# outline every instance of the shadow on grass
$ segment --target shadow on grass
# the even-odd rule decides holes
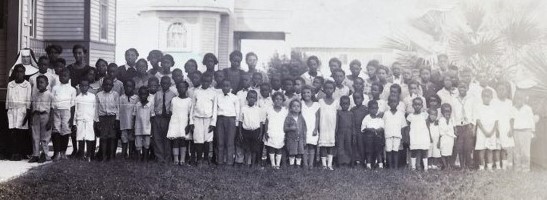
[[[290,169],[277,170],[248,168],[185,167],[148,163],[117,161],[105,163],[70,160],[46,165],[32,169],[26,174],[13,180],[0,184],[0,199],[366,199],[547,199],[547,172],[543,171],[527,173],[522,173],[506,171],[490,172],[466,171],[432,171],[427,173],[402,170],[395,171],[391,170],[367,171],[360,169],[338,169],[334,171]]]

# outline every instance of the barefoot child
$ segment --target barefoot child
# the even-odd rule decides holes
[[[173,165],[185,165],[186,161],[186,139],[189,134],[190,110],[191,112],[192,103],[191,99],[186,96],[189,84],[185,81],[177,83],[177,91],[179,95],[171,100],[171,105],[170,109],[172,114],[167,134],[167,138],[171,140],[173,157]]]
[[[305,153],[304,148],[306,141],[306,137],[307,127],[304,119],[301,113],[301,104],[300,100],[294,99],[289,104],[289,108],[290,112],[285,119],[284,124],[284,129],[286,141],[286,147],[288,151],[289,159],[289,166],[295,166],[295,158],[296,160],[296,166],[298,169],[301,165],[302,158],[304,153]]]
[[[125,82],[124,87],[124,91],[125,93],[120,96],[119,101],[119,113],[116,119],[120,121],[120,125],[122,148],[122,155],[124,159],[130,158],[134,158],[135,149],[134,144],[134,129],[133,113],[135,104],[139,101],[138,97],[135,93],[135,83],[132,78]],[[138,67],[141,62],[137,62]]]
[[[78,152],[77,157],[86,159],[88,162],[94,159],[95,149],[95,140],[94,123],[98,121],[97,110],[96,105],[97,101],[96,96],[92,93],[88,92],[89,86],[89,80],[85,79],[81,79],[79,84],[79,88],[80,94],[76,96],[75,103],[74,126],[76,126],[76,139],[78,143]],[[87,145],[87,152],[84,150]]]
[[[336,135],[335,141],[336,141],[337,162],[339,166],[348,166],[351,164],[352,156],[352,137],[354,128],[352,118],[352,113],[349,109],[350,104],[350,100],[348,96],[342,96],[340,99],[340,104],[341,110],[337,110]]]
[[[42,163],[50,159],[48,155],[49,149],[49,143],[51,136],[51,129],[53,118],[53,113],[51,109],[52,107],[53,97],[51,93],[47,88],[49,80],[47,76],[43,75],[39,75],[36,79],[36,87],[37,91],[33,93],[32,100],[32,118],[33,152],[33,157],[29,161]],[[39,151],[42,150],[42,153]]]
[[[388,98],[388,105],[390,109],[384,113],[383,118],[385,126],[385,139],[387,162],[389,168],[393,169],[397,169],[399,164],[399,157],[398,152],[401,145],[402,133],[403,129],[407,126],[407,122],[405,116],[405,112],[402,110],[397,110],[397,105],[400,104],[397,96],[390,95]]]
[[[430,136],[426,122],[427,117],[428,118],[426,113],[422,112],[422,107],[423,103],[421,98],[415,98],[412,103],[415,112],[407,116],[407,120],[410,124],[410,130],[409,134],[410,138],[411,162],[411,168],[416,171],[417,160],[422,160],[423,164],[424,170],[427,171],[428,162],[427,153],[430,147],[432,140]]]
[[[319,121],[319,115],[320,115],[319,111],[320,105],[312,100],[313,95],[311,86],[305,85],[302,90],[302,115],[306,124],[307,129],[306,138],[306,145],[305,149],[306,153],[304,155],[304,161],[303,165],[309,169],[313,168],[317,146],[318,139]]]
[[[134,131],[135,129],[135,144],[138,159],[142,161],[149,161],[150,152],[149,152],[151,132],[151,118],[155,116],[154,108],[153,103],[149,101],[149,88],[146,86],[142,86],[138,91],[139,98],[139,102],[135,103],[133,115],[135,124]]]
[[[454,124],[452,116],[452,106],[446,102],[441,105],[441,110],[442,116],[439,120],[439,130],[440,136],[439,143],[442,159],[443,169],[451,169],[452,164],[452,155],[454,144],[456,137],[454,128]]]
[[[285,134],[283,129],[284,121],[288,114],[287,108],[283,107],[283,102],[285,101],[284,96],[281,92],[277,92],[273,94],[273,107],[268,108],[266,112],[266,128],[267,132],[264,144],[268,149],[271,165],[275,169],[280,169],[280,166],[282,154],[282,149],[284,146]]]
[[[323,169],[334,170],[332,166],[333,158],[333,149],[335,145],[336,118],[336,114],[339,107],[338,99],[333,98],[333,94],[335,90],[335,83],[331,81],[327,81],[323,87],[323,92],[325,93],[325,97],[319,100],[320,107],[319,112],[321,113],[320,118],[320,129],[318,141],[318,145],[320,148],[321,157],[321,161]]]

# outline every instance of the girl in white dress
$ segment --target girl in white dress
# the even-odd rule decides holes
[[[325,94],[325,98],[319,100],[320,108],[319,110],[320,114],[320,118],[319,123],[320,131],[318,141],[318,146],[320,147],[321,159],[322,164],[324,169],[333,170],[332,166],[333,156],[333,148],[335,145],[336,118],[339,105],[338,100],[333,98],[333,93],[335,89],[335,84],[331,81],[327,81],[323,87],[323,91]]]
[[[421,159],[423,162],[424,170],[427,171],[428,162],[427,153],[430,148],[431,142],[432,144],[432,139],[429,133],[428,128],[426,122],[428,115],[422,111],[423,102],[421,98],[415,98],[412,102],[414,110],[414,113],[407,116],[407,120],[410,124],[410,130],[409,134],[410,138],[411,162],[411,166],[413,170],[416,170],[417,159]]]
[[[186,156],[186,139],[188,139],[189,133],[189,127],[190,113],[192,105],[192,100],[187,97],[188,84],[185,80],[176,84],[177,91],[179,95],[172,99],[170,108],[172,115],[170,120],[167,134],[167,138],[171,140],[172,146],[173,160],[173,164],[177,165],[184,165]]]
[[[301,112],[307,127],[306,140],[306,145],[305,149],[307,154],[304,154],[304,167],[313,168],[314,160],[318,142],[319,116],[319,112],[320,104],[312,100],[313,95],[312,92],[312,88],[310,86],[306,86],[301,90],[302,98],[302,107]]]
[[[456,136],[454,132],[454,123],[451,117],[452,113],[452,108],[450,104],[446,103],[441,105],[441,110],[442,116],[439,120],[440,137],[440,141],[439,143],[444,169],[450,169],[453,163],[450,163],[451,158],[455,140]]]
[[[283,129],[285,119],[288,113],[287,108],[283,107],[283,102],[285,101],[283,93],[279,92],[275,92],[272,97],[274,106],[267,109],[266,114],[266,131],[267,129],[266,137],[264,143],[268,149],[271,164],[274,169],[279,169],[282,155],[281,149],[284,147],[285,133]]]
[[[477,111],[476,122],[477,129],[476,138],[475,150],[477,150],[479,154],[479,170],[484,170],[485,164],[486,163],[488,170],[492,170],[493,151],[499,150],[498,137],[499,137],[498,124],[499,114],[494,105],[493,98],[493,90],[486,88],[482,90],[482,104],[477,106],[476,111]]]
[[[500,164],[500,160],[496,160],[496,168],[502,167],[504,169],[511,167],[513,163],[508,161],[513,161],[513,148],[515,144],[513,136],[513,131],[511,127],[511,122],[514,118],[513,101],[512,103],[511,97],[510,84],[507,82],[500,82],[497,86],[496,91],[498,99],[496,106],[496,113],[499,118],[499,122],[498,124],[500,139],[499,143],[501,144],[501,151],[499,151],[499,157],[502,159]]]

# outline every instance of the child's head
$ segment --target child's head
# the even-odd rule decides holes
[[[450,104],[446,103],[443,103],[441,106],[441,110],[442,116],[446,118],[450,118],[452,112],[452,108]]]
[[[222,90],[223,94],[228,94],[232,88],[232,84],[231,84],[230,80],[227,79],[225,80],[222,82],[221,81]]]
[[[376,77],[377,77],[379,81],[383,82],[387,82],[387,76],[389,71],[387,67],[382,65],[378,66],[378,67],[376,71]]]
[[[64,68],[60,71],[59,77],[59,81],[63,84],[67,84],[69,82],[70,78],[70,71],[68,69]],[[24,74],[24,71],[23,72]]]
[[[368,62],[366,67],[367,73],[369,77],[370,78],[374,78],[376,73],[377,68],[379,65],[379,61],[376,60],[372,60]]]
[[[324,83],[324,79],[325,78],[321,77],[317,76],[319,77],[315,77],[312,84],[313,88],[317,91],[321,89]]]
[[[496,86],[496,91],[498,99],[503,100],[507,99],[511,99],[511,90],[510,83],[506,81],[500,81]]]
[[[465,97],[467,95],[468,87],[468,83],[463,81],[460,81],[458,85],[458,91],[460,96]]]
[[[147,59],[153,67],[158,67],[162,57],[163,57],[163,53],[159,50],[154,50],[150,51],[147,57]]]
[[[240,79],[241,87],[244,89],[248,89],[251,85],[251,74],[246,72],[242,72],[244,73],[241,73],[241,81]]]
[[[94,68],[89,68],[85,71],[84,75],[85,73],[85,78],[90,82],[88,83],[92,83],[95,82],[96,78],[96,73],[97,75],[96,70],[98,69]]]
[[[248,105],[249,106],[251,107],[254,106],[258,98],[258,94],[255,90],[252,90],[248,91],[246,98]]]
[[[486,73],[484,72],[479,72],[476,77],[476,80],[479,82],[480,86],[484,87],[488,86],[488,78]]]
[[[171,71],[171,67],[173,67],[175,63],[174,60],[174,59],[170,54],[166,54],[162,57],[161,62],[161,64],[162,70],[164,74],[169,74]]]
[[[55,66],[54,67],[55,73],[56,75],[60,75],[63,68],[64,69],[66,65],[66,60],[62,58],[58,58],[55,62]]]
[[[395,111],[400,102],[400,99],[398,95],[390,95],[388,98],[388,105],[390,108],[390,110]]]
[[[108,77],[113,78],[117,78],[118,74],[118,68],[117,64],[113,63],[110,63],[107,68],[107,73]]]
[[[301,90],[301,94],[302,100],[307,101],[312,101],[313,94],[311,86],[306,85],[305,84]]]
[[[232,68],[239,68],[242,60],[242,53],[238,50],[234,50],[236,51],[231,52],[229,56],[230,63]]]
[[[138,93],[139,98],[142,103],[144,103],[148,102],[149,91],[150,91],[148,87],[144,86],[143,86],[139,88]]]
[[[87,94],[89,87],[89,82],[90,84],[89,80],[83,79],[81,79],[79,85],[79,89],[82,94]]]
[[[200,85],[202,73],[199,71],[195,71],[189,74],[189,78],[192,83],[193,86],[196,87]]]
[[[383,85],[377,82],[374,82],[371,86],[371,90],[370,92],[371,94],[374,99],[378,99],[380,95],[383,91]]]
[[[222,70],[217,70],[219,71],[215,71],[214,74],[214,79],[217,84],[221,84],[222,82],[225,78],[225,72]]]
[[[345,72],[341,69],[335,69],[333,73],[333,78],[337,86],[341,86],[345,78]]]
[[[252,74],[252,85],[256,86],[260,86],[261,85],[263,81],[263,77],[262,73],[258,72],[256,72]]]
[[[153,76],[148,79],[148,86],[147,88],[150,94],[154,94],[158,91],[159,83],[159,79],[157,77]]]
[[[125,57],[126,63],[130,66],[134,66],[136,64],[136,60],[137,60],[139,55],[138,51],[134,48],[130,48],[125,51]]]
[[[206,66],[208,72],[209,71],[214,71],[214,66],[218,64],[218,60],[216,56],[212,53],[206,53],[203,58],[202,63],[202,64]]]
[[[142,74],[146,74],[148,69],[148,65],[147,61],[143,59],[139,59],[136,64],[136,70],[138,73],[142,75]]]
[[[332,97],[333,94],[335,90],[335,83],[331,81],[326,81],[324,85],[323,86],[323,91],[327,97]]]
[[[423,103],[424,103],[422,99],[422,98],[417,97],[412,100],[412,106],[416,114],[417,113],[421,113],[421,111],[423,107]]]
[[[352,75],[357,77],[360,73],[362,69],[361,64],[361,62],[360,61],[355,59],[356,60],[352,60],[349,65],[350,66],[350,70],[352,74]]]
[[[114,81],[113,79],[108,77],[109,78],[104,78],[102,83],[102,87],[103,91],[108,93],[109,92],[111,91],[113,87],[113,83]]]
[[[368,103],[368,107],[369,113],[374,115],[378,114],[379,108],[378,102],[375,100],[370,100]]]
[[[62,47],[56,44],[51,44],[53,45],[48,45],[45,49],[47,55],[51,62],[55,61],[60,55],[61,54],[63,50]]]
[[[431,108],[427,110],[428,116],[428,120],[431,121],[436,121],[438,118],[438,110],[433,108]]]
[[[410,94],[418,95],[419,93],[419,83],[416,81],[412,80],[408,83],[408,87]]]
[[[427,68],[423,68],[419,71],[420,73],[420,77],[423,82],[429,82],[431,77],[431,71]]]
[[[304,85],[305,87],[305,80],[301,77],[299,77],[294,80],[294,88],[296,93],[301,93],[301,91],[303,87]]]
[[[262,83],[260,86],[260,93],[262,97],[268,97],[270,95],[271,91],[271,87],[269,83]]]
[[[179,93],[179,96],[186,96],[186,93],[188,89],[189,85],[186,81],[180,81],[182,82],[178,82],[176,85],[177,92]]]
[[[437,57],[438,64],[441,70],[443,70],[443,71],[447,69],[449,63],[448,58],[449,57],[445,54],[439,54]]]
[[[404,69],[403,67],[402,73],[403,81],[404,79],[405,83],[407,83],[412,80],[413,80],[413,76],[412,71],[410,68],[406,67]]]
[[[493,91],[491,90],[492,89],[486,88],[482,90],[482,95],[481,93],[482,100],[484,105],[490,105],[491,101],[493,97]]]
[[[177,68],[172,71],[172,78],[175,84],[180,82],[183,81],[184,81],[184,76],[182,70]]]
[[[170,86],[172,85],[171,80],[171,78],[167,76],[163,76],[160,81],[160,84],[162,91],[166,92],[165,91],[169,90]]]
[[[196,60],[192,59],[190,59],[185,63],[184,68],[186,73],[188,74],[190,73],[198,70],[198,66]]]
[[[285,95],[284,97],[283,93],[279,92],[275,92],[272,96],[272,100],[274,105],[274,107],[280,107],[282,106],[284,101],[285,101]]]
[[[334,72],[339,69],[341,69],[341,65],[342,65],[341,61],[337,58],[331,58],[329,61],[329,68],[332,74],[334,75]]]
[[[401,74],[401,64],[398,62],[394,62],[391,67],[391,71],[393,75],[394,76],[399,77]]]
[[[459,74],[459,77],[460,81],[464,82],[468,84],[470,83],[472,79],[473,73],[472,69],[469,67],[464,67]]]
[[[254,52],[250,52],[246,54],[245,58],[246,64],[250,67],[248,68],[252,68],[256,67],[257,62],[258,58],[256,54]]]
[[[308,70],[311,72],[317,72],[318,69],[320,65],[320,62],[317,56],[311,56],[307,59],[307,63],[306,63],[308,67]]]
[[[82,45],[78,44],[74,45],[72,50],[73,56],[74,58],[77,63],[80,63],[84,61],[88,52],[87,48]]]
[[[40,56],[38,60],[38,66],[39,72],[43,74],[46,73],[49,68],[50,62],[48,57],[44,56]]]
[[[275,90],[279,90],[281,87],[282,86],[281,81],[281,77],[278,75],[273,75],[270,80],[271,86],[272,89]]]
[[[427,100],[427,106],[428,108],[432,108],[436,109],[440,107],[441,103],[441,100],[439,96],[435,94],[430,96],[429,96]]]
[[[444,88],[448,90],[452,90],[453,86],[453,82],[451,77],[449,76],[444,76],[443,79],[443,84]]]
[[[123,85],[124,85],[124,91],[127,96],[132,96],[134,94],[135,86],[135,82],[131,79],[129,79],[125,81]]]
[[[353,95],[353,99],[356,106],[360,106],[363,105],[364,98],[364,94],[360,92],[355,93]]]
[[[203,89],[205,89],[209,88],[212,82],[212,80],[213,78],[211,73],[204,73],[201,78],[201,85]],[[217,84],[223,83],[221,82],[217,82]]]
[[[401,93],[402,93],[401,88],[402,87],[398,84],[392,84],[390,87],[390,96],[393,95],[400,97]]]
[[[293,99],[289,104],[290,112],[294,114],[299,114],[301,111],[301,101],[297,100],[298,99]]]
[[[49,81],[47,77],[48,76],[43,75],[39,75],[36,79],[36,84],[37,84],[36,86],[40,93],[41,92],[45,92],[47,89],[48,83],[49,85]]]
[[[518,94],[520,95],[515,95],[514,100],[513,98],[513,103],[515,107],[520,108],[525,104],[526,100],[528,97],[523,94]]]
[[[347,95],[343,96],[340,99],[340,105],[343,111],[345,111],[349,110],[350,104],[350,100],[349,96],[345,96]]]
[[[97,75],[101,77],[102,77],[106,76],[108,68],[108,62],[106,60],[102,59],[98,59],[96,62],[95,67],[97,70]]]
[[[360,77],[358,77],[353,80],[353,88],[355,92],[361,92],[361,94],[364,90],[364,80]]]
[[[295,89],[294,87],[294,83],[293,79],[287,78],[283,80],[283,90],[288,93],[294,93]]]

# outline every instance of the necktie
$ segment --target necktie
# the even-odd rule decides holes
[[[162,113],[163,115],[167,115],[166,104],[166,92],[163,92],[163,97],[162,101],[163,101],[162,109]]]

